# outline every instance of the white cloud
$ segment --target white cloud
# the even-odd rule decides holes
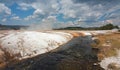
[[[6,6],[4,5],[6,4],[0,3],[0,13],[2,13],[6,12],[4,13],[10,15],[11,14],[11,10]]]
[[[56,0],[51,0],[53,1],[46,0],[45,1],[41,0],[38,1],[30,4],[28,5],[35,9],[34,13],[31,15],[25,18],[25,20],[38,19],[38,18],[43,19],[51,15],[52,14],[56,14],[58,10],[59,9],[58,4]],[[47,4],[48,1],[49,1],[49,4],[48,2]]]
[[[60,4],[61,2],[61,8],[60,13],[64,14],[64,15],[66,18],[69,17],[67,18],[71,17],[75,18],[76,16],[76,12],[74,11],[77,11],[72,8],[73,6],[73,2],[70,0],[61,0]]]
[[[120,27],[120,17],[116,17],[116,18],[109,19],[110,22],[111,20],[111,23],[115,25],[119,25]]]
[[[28,16],[25,18],[23,19],[26,20],[36,19],[40,16],[43,16],[44,14],[44,12],[40,9],[36,9],[33,14],[33,15]]]
[[[42,23],[43,27],[50,28],[48,29],[52,28],[50,29],[57,28],[62,28],[67,27],[74,26],[73,22],[70,21],[66,23],[65,22],[61,22],[57,21],[56,16],[48,16],[47,18],[42,20]]]
[[[33,19],[37,17],[36,15],[29,15],[31,16],[27,16],[27,17],[23,19],[25,20],[29,20]]]
[[[50,6],[57,11],[58,9],[59,11],[59,4],[57,3],[53,4]]]
[[[39,14],[37,15],[42,14],[46,14],[42,11],[44,10],[38,9],[37,8],[34,12],[34,15],[36,15]]]
[[[3,17],[2,22],[4,22],[8,19],[4,18]]]
[[[32,24],[30,28],[27,29],[34,30],[51,30],[55,28],[61,28],[73,26],[75,25],[70,21],[66,23],[64,22],[58,22],[56,18],[56,16],[49,16],[46,18],[42,19],[42,21],[40,22],[37,23],[39,24]]]
[[[38,22],[35,24],[32,24],[28,29],[30,29],[30,30],[50,30],[53,29],[54,24],[56,23],[56,17],[55,16],[48,16],[47,18],[44,18],[44,19],[43,18],[41,22]],[[37,25],[36,25],[37,24]]]
[[[31,7],[35,9],[34,13],[33,14],[28,16],[25,18],[23,19],[28,20],[34,20],[38,19],[40,20],[44,19],[43,20],[47,18],[49,16],[56,14],[61,14],[61,12],[64,16],[64,18],[74,18],[81,19],[81,21],[90,20],[92,19],[97,20],[97,17],[98,19],[100,15],[101,16],[103,12],[101,12],[101,9],[104,7],[100,4],[94,5],[91,7],[89,4],[85,3],[77,3],[77,4],[75,3],[71,0],[62,0],[58,2],[57,0],[51,0],[53,1],[46,0],[42,1],[44,0],[40,0],[32,3],[26,4],[28,3],[21,3],[20,6],[26,9],[23,10],[27,10],[28,7]],[[99,8],[98,10],[96,9]],[[58,20],[57,22],[59,22]],[[83,19],[85,20],[82,20]]]
[[[34,15],[31,15],[24,19],[27,20],[36,19],[40,18],[38,19],[43,19],[44,21],[48,21],[44,19],[47,19],[45,18],[53,14],[61,14],[61,12],[64,16],[64,18],[74,18],[79,19],[75,21],[84,21],[91,20],[96,21],[100,18],[99,17],[106,13],[108,9],[102,4],[101,3],[97,4],[91,5],[88,3],[87,2],[83,3],[75,3],[71,0],[62,0],[58,2],[55,0],[49,1],[49,4],[48,2],[47,4],[48,0],[42,1],[43,0],[38,0],[40,1],[34,2],[30,4],[35,10],[33,14]],[[89,24],[88,26],[91,24],[95,23],[96,24],[95,26],[102,24],[102,20],[101,22],[98,22],[100,24],[97,24],[97,22],[94,22]],[[58,22],[58,25],[63,23],[64,26],[66,24],[63,22],[56,21],[58,20],[55,21]],[[80,22],[83,23],[80,25],[85,26],[86,26],[86,22]],[[74,25],[73,24],[70,20],[70,25]],[[117,8],[115,7],[111,10],[115,10]],[[43,18],[41,18],[41,16],[46,16]],[[65,23],[69,24],[68,22]]]
[[[66,11],[62,14],[66,15],[63,17],[68,18],[76,18],[76,14],[75,10],[69,10],[67,11]]]
[[[21,20],[19,16],[14,16],[10,19],[15,20]]]
[[[19,9],[24,10],[27,10],[31,8],[31,5],[26,3],[20,3],[17,5],[21,6],[17,8]]]
[[[47,22],[53,23],[53,22],[57,23],[58,24],[54,24],[59,26],[60,23],[61,27],[63,24],[63,26],[67,26],[67,24],[71,26],[71,25],[75,25],[70,21],[72,20],[70,20],[67,22],[58,21],[56,18],[51,18],[51,16],[54,17],[53,16],[55,17],[60,15],[58,14],[63,14],[63,18],[65,19],[69,19],[73,18],[77,20],[73,21],[77,24],[77,21],[98,21],[99,24],[96,23],[98,22],[95,22],[87,24],[89,22],[81,22],[81,24],[77,26],[89,26],[90,24],[93,25],[93,24],[98,25],[102,24],[103,21],[108,20],[112,20],[113,22],[114,23],[119,24],[119,22],[120,22],[118,18],[112,18],[115,17],[119,17],[120,12],[118,13],[114,13],[115,10],[119,9],[120,3],[117,3],[120,1],[114,0],[116,1],[107,2],[110,0],[104,0],[106,1],[100,0],[102,1],[96,0],[97,1],[91,0],[92,1],[86,0],[12,0],[12,2],[8,1],[9,0],[5,0],[0,3],[0,9],[1,7],[0,13],[6,12],[4,13],[9,14],[11,14],[11,10],[7,7],[9,5],[5,6],[5,5],[10,2],[11,3],[15,2],[16,3],[19,5],[19,9],[23,10],[27,10],[33,8],[35,11],[30,15],[26,17],[22,21],[29,23],[39,23],[41,22],[42,24],[44,20],[44,23],[49,23]],[[99,21],[100,17],[104,16],[104,14],[108,14],[105,16],[105,19]],[[12,19],[21,19],[18,17],[12,16]],[[113,12],[113,14],[109,14],[109,13]],[[5,2],[6,4],[2,3]],[[52,20],[54,19],[54,21]]]
[[[60,2],[62,7],[60,11],[60,13],[63,13],[66,18],[83,18],[87,20],[92,18],[96,18],[95,19],[101,15],[102,15],[102,12],[100,11],[103,7],[101,4],[95,5],[92,6],[92,8],[89,4],[85,3],[76,3],[78,4],[72,2],[74,1],[71,0],[63,0]],[[96,10],[98,7],[100,10]]]

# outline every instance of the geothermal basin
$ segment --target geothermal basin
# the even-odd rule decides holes
[[[108,31],[1,31],[0,34],[0,60],[1,66],[6,64],[10,62],[9,61],[19,60],[19,61],[28,59],[29,58],[33,58],[39,55],[40,55],[51,52],[58,52],[65,51],[70,48],[72,47],[76,48],[75,46],[81,47],[79,48],[81,49],[77,48],[79,49],[78,52],[80,51],[80,55],[78,54],[81,58],[81,54],[83,56],[87,55],[91,55],[92,53],[92,49],[90,44],[94,42],[93,40],[94,40],[93,36],[98,35],[109,34],[114,32],[110,30],[106,30]],[[102,67],[105,69],[107,69],[104,66]],[[76,51],[75,49],[74,51]],[[69,50],[68,52],[70,52]],[[102,65],[102,62],[101,63]]]

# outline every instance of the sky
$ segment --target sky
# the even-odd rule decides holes
[[[119,25],[120,27],[120,0],[0,0],[0,24],[7,25],[32,25],[45,24],[46,26],[48,25],[56,28],[61,27],[78,26],[86,27],[95,26],[100,26],[109,23],[111,23],[115,25]]]

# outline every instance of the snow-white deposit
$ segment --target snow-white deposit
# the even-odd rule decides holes
[[[4,58],[3,54],[4,56],[4,54],[8,56],[6,57],[10,57],[20,59],[36,56],[36,55],[48,52],[57,48],[61,46],[59,45],[63,45],[73,38],[76,37],[81,36],[80,34],[83,34],[85,36],[92,36],[93,32],[94,33],[98,34],[102,32],[103,31],[75,31],[75,33],[78,33],[77,36],[75,36],[74,31],[71,31],[74,33],[72,33],[68,31],[69,32],[61,31],[62,32],[58,31],[59,32],[55,31],[47,31],[43,32],[31,31],[7,31],[9,32],[4,32],[0,33],[0,50],[2,53],[1,55],[0,53],[0,57],[3,57]],[[104,34],[106,32],[105,30]],[[68,47],[67,45],[66,47]]]
[[[24,32],[15,32],[4,37],[0,39],[1,49],[6,52],[11,54],[10,55],[10,56],[14,56],[16,58],[23,58],[30,57],[40,54],[47,52],[56,48],[63,44],[64,44],[69,41],[69,40],[73,38],[73,36],[71,34],[62,32],[47,33],[32,31],[28,31]]]
[[[106,70],[120,70],[120,51],[118,51],[118,55],[116,56],[109,57],[104,59],[100,62],[101,67],[105,69]],[[111,64],[116,64],[112,66],[110,67],[112,68],[117,68],[115,69],[110,69],[109,66]]]

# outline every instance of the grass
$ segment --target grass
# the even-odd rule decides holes
[[[120,49],[120,33],[112,33],[114,34],[100,35],[94,37],[97,37],[97,40],[95,40],[95,42],[98,41],[96,42],[98,43],[94,43],[93,42],[92,47],[97,48],[101,49],[100,50],[99,55],[98,53],[98,57],[100,60],[104,58],[105,57],[116,56],[117,54],[117,53],[116,49]]]

